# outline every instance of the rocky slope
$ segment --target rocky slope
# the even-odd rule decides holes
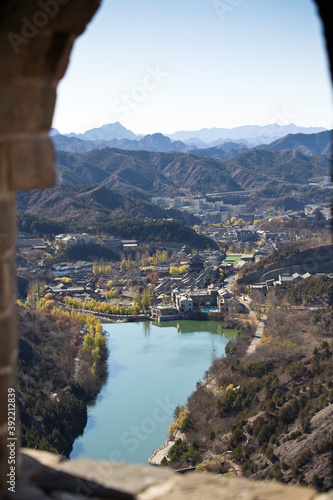
[[[248,326],[241,329],[236,340],[226,346],[226,357],[214,361],[207,373],[205,383],[199,383],[187,402],[187,416],[180,429],[186,436],[185,442],[176,442],[168,457],[170,466],[182,469],[190,458],[199,470],[211,471],[220,474],[231,470],[235,475],[258,479],[273,479],[286,483],[311,485],[321,491],[326,491],[333,487],[333,327],[331,306],[326,306],[316,310],[295,310],[286,305],[283,294],[277,295],[272,291],[259,298],[253,296],[252,308],[258,310],[267,304],[267,318],[262,339],[254,354],[245,354],[254,331]],[[308,288],[301,293],[310,300]]]

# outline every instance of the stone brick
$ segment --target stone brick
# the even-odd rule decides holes
[[[8,419],[8,388],[15,388],[16,380],[16,363],[12,368],[11,372],[0,375],[0,398],[1,402],[0,411],[0,429],[5,425],[7,425]],[[0,370],[4,368],[1,366]],[[5,435],[8,437],[8,434]],[[7,434],[7,427],[6,432]]]
[[[0,81],[0,135],[25,133],[47,132],[51,126],[56,97],[55,84],[47,84],[37,80],[27,78],[17,82],[7,81]]]
[[[18,475],[17,491],[21,494],[25,491],[31,493],[36,499],[43,498],[42,494],[55,500],[80,500],[88,497],[93,500],[99,498],[132,498],[138,500],[201,500],[205,499],[238,500],[332,500],[332,493],[320,494],[310,487],[291,486],[271,481],[253,481],[243,478],[231,478],[218,476],[213,474],[192,472],[185,475],[176,474],[164,468],[158,468],[111,463],[103,461],[83,460],[66,461],[60,464],[60,457],[51,453],[32,450],[23,450],[20,456],[20,468],[24,473]],[[130,493],[124,496],[112,490],[116,489]]]
[[[41,0],[37,1],[27,0],[21,0],[17,3],[12,0],[3,0],[0,9],[1,29],[6,32],[12,32],[16,35],[25,37],[30,40],[41,32],[46,31],[59,31],[76,34],[76,37],[83,32],[87,24],[93,16],[100,4],[101,0]],[[46,8],[49,3],[50,9]],[[40,5],[44,3],[44,8]],[[53,11],[51,5],[51,4],[53,4]]]
[[[37,476],[51,468],[55,468],[62,462],[66,460],[62,455],[58,455],[54,453],[50,453],[45,451],[34,450],[26,448],[22,448],[20,452],[18,463],[18,477],[26,482],[32,478]]]
[[[8,162],[6,154],[6,144],[2,142],[0,142],[0,198],[5,199],[9,199],[10,195],[8,191],[9,187],[8,182]]]
[[[22,74],[23,62],[24,62],[22,57],[17,57],[17,54],[15,54],[13,46],[9,40],[7,32],[0,32],[1,59],[0,72],[0,79],[4,76],[18,76]],[[22,51],[24,46],[26,52],[27,48],[25,44],[20,45]]]
[[[54,33],[50,41],[48,49],[47,57],[44,64],[43,71],[43,76],[45,77],[52,76],[52,79],[59,80],[63,77],[68,65],[69,61],[70,54],[75,40],[75,35],[64,33]]]
[[[0,194],[0,215],[1,213],[0,222],[0,255],[12,248],[14,252],[16,233],[16,211],[14,195],[12,194],[6,198],[1,198]]]
[[[288,500],[314,500],[315,491],[311,488],[286,486],[280,483],[264,481],[251,481],[241,478],[225,478],[206,473],[192,473],[185,475],[176,475],[172,478],[149,488],[137,496],[138,500],[185,500],[189,499],[194,500],[210,499],[233,500],[239,499],[250,500],[267,500],[271,499]]]
[[[11,189],[16,191],[49,187],[53,185],[55,181],[54,158],[54,150],[52,142],[48,137],[42,136],[37,136],[30,139],[15,141],[11,142],[9,146],[9,184]]]
[[[0,369],[10,363],[15,366],[16,362],[17,352],[17,342],[16,327],[16,323],[15,319],[13,320],[12,316],[8,315],[0,319],[0,347],[1,345],[0,354]]]
[[[7,429],[0,431],[0,489],[4,487],[5,485],[5,481],[4,481],[7,471],[7,456],[6,452],[7,438],[8,437],[7,433]],[[0,499],[1,497],[1,491],[0,493]],[[0,429],[1,427],[1,422],[0,424]]]
[[[134,495],[148,487],[174,475],[171,471],[164,468],[156,468],[133,465],[125,465],[103,461],[95,461],[86,459],[70,460],[59,465],[55,470],[43,475],[39,475],[35,480],[38,487],[45,488],[51,488],[55,490],[63,489],[62,484],[66,483],[68,491],[73,491],[82,494],[89,494],[93,496],[102,496],[102,492],[105,496],[108,490],[119,490]],[[98,489],[98,484],[102,487]]]
[[[45,33],[40,33],[26,43],[19,40],[12,39],[7,33],[0,33],[0,40],[2,64],[0,66],[0,78],[30,77],[32,76],[44,78],[54,81],[57,81],[62,78],[67,67],[70,54],[75,38],[74,34],[59,32],[49,32]]]
[[[23,57],[22,73],[20,73],[24,76],[38,76],[42,77],[45,73],[44,68],[46,64],[48,50],[52,39],[53,33],[48,34],[43,36],[37,36],[29,41],[29,43],[25,45],[23,43],[19,48],[19,53],[16,57]],[[51,78],[53,75],[47,75]]]
[[[10,308],[12,308],[16,299],[16,271],[15,266],[14,255],[4,260],[0,260],[0,315],[6,311]]]
[[[7,491],[4,496],[4,500],[50,500],[50,497],[42,491],[34,486],[30,484],[28,484],[17,482],[16,487],[15,493],[9,492]],[[65,496],[62,500],[66,500]]]

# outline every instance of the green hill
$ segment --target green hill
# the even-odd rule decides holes
[[[303,184],[310,178],[314,176],[328,176],[331,169],[331,162],[329,158],[323,155],[307,156],[297,151],[290,150],[276,151],[268,151],[260,149],[252,149],[241,154],[234,158],[224,162],[225,168],[232,178],[244,188],[262,188],[269,182],[278,180],[283,182],[290,183]]]
[[[95,223],[103,223],[113,219],[132,217],[172,218],[186,221],[191,224],[196,224],[196,218],[189,214],[185,215],[177,210],[166,210],[153,204],[140,192],[129,194],[117,192],[104,186],[85,186],[66,184],[61,184],[49,190],[39,190],[19,193],[17,197],[18,209],[33,215],[65,223],[74,223],[78,225],[89,225]],[[48,226],[41,222],[33,224],[37,229]]]
[[[107,187],[118,191],[139,190],[155,195],[162,194],[173,195],[179,192],[179,188],[186,189],[197,194],[214,190],[236,191],[241,189],[237,182],[233,180],[227,172],[223,162],[209,158],[183,153],[161,153],[145,151],[128,151],[112,148],[106,148],[79,154],[58,152],[57,156],[59,181],[74,184],[94,184],[101,183]]]

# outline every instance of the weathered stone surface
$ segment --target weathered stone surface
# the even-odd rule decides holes
[[[14,250],[16,238],[16,211],[14,195],[9,196],[3,199],[2,199],[0,194],[0,215],[1,213],[0,222],[0,255],[2,255],[10,249]]]
[[[4,367],[7,364],[15,363],[17,356],[17,343],[16,326],[16,322],[12,321],[12,317],[8,315],[0,318],[0,347],[1,345],[0,354],[0,367]]]
[[[54,33],[51,40],[49,47],[46,61],[44,62],[43,71],[43,75],[47,76],[51,74],[53,78],[59,80],[63,77],[68,65],[69,61],[70,54],[75,40],[75,35],[70,34],[66,34],[62,33]]]
[[[52,143],[48,137],[43,136],[41,137],[37,136],[28,140],[13,141],[9,146],[9,160],[10,168],[9,183],[11,189],[17,191],[29,189],[48,187],[52,186],[55,181],[54,158],[54,151]]]
[[[7,35],[3,41],[4,51],[2,56],[4,59],[5,64],[0,67],[0,77],[8,78],[19,77],[39,77],[48,82],[56,82],[62,78],[67,67],[72,46],[76,36],[69,33],[48,32],[48,33],[39,34],[26,43],[12,39]]]
[[[4,424],[5,426],[6,439],[8,436],[7,430],[8,414],[8,388],[12,388],[15,387],[16,381],[16,364],[12,365],[8,364],[9,365],[0,368],[1,371],[4,371],[4,373],[0,374],[0,395],[2,403],[0,406],[0,429]],[[6,369],[7,367],[11,370],[7,372]],[[5,455],[7,455],[7,450],[5,450]]]
[[[7,490],[4,496],[4,500],[47,500],[50,498],[45,493],[38,488],[31,484],[17,482],[16,486],[15,493]]]
[[[0,402],[1,400],[0,409],[0,489],[5,486],[6,479],[7,479],[6,475],[8,472],[8,450],[7,446],[8,442],[8,430],[7,426],[8,420],[8,387],[15,387],[16,383],[16,371],[15,369],[16,365],[9,366],[11,371],[0,376]],[[1,367],[0,365],[0,370],[6,369],[6,367]],[[18,444],[15,449],[18,450]],[[0,499],[1,497],[1,491],[0,493]]]
[[[49,497],[47,498],[51,498],[50,497],[55,500],[87,500],[87,496],[79,495],[81,494],[72,493],[64,491],[58,491],[56,492],[51,492]],[[88,500],[100,500],[100,498],[90,496]]]
[[[0,27],[5,33],[13,32],[16,36],[20,36],[26,38],[28,42],[41,33],[58,31],[61,32],[73,33],[77,36],[83,32],[86,26],[98,8],[101,0],[39,0],[39,2],[30,0],[3,0],[0,7],[0,16],[1,22]]]
[[[11,193],[9,193],[8,176],[8,161],[6,155],[6,149],[5,144],[0,142],[0,200],[1,198],[4,202],[6,201],[10,202]]]
[[[37,452],[31,449],[24,448],[20,450],[18,462],[18,474],[19,478],[23,481],[27,481],[34,477],[36,477],[42,473],[49,470],[51,468],[55,468],[61,463],[66,460],[63,456],[43,451],[39,451]]]
[[[310,449],[315,445],[320,443],[324,439],[332,439],[333,437],[332,429],[333,419],[333,404],[331,404],[321,410],[313,416],[310,422],[311,428],[311,434],[304,434],[295,439],[286,441],[274,450],[274,452],[279,459],[290,465],[296,460],[303,451]]]
[[[167,469],[154,467],[146,467],[112,463],[101,461],[85,460],[63,461],[62,457],[50,453],[24,449],[20,457],[20,471],[17,483],[17,493],[4,497],[13,500],[29,499],[40,500],[50,498],[57,500],[81,500],[88,498],[95,500],[104,498],[108,499],[165,500],[305,500],[333,500],[333,492],[321,495],[311,488],[305,487],[288,486],[275,482],[261,481],[251,481],[246,479],[222,477],[207,473],[198,473],[194,472],[184,475],[176,474]],[[124,493],[114,492],[118,489]]]
[[[2,261],[0,256],[0,315],[6,311],[10,308],[12,308],[15,301],[16,295],[16,279],[14,255],[5,256],[5,257]]]
[[[100,4],[100,0],[1,0],[0,5],[0,51],[1,55],[0,76],[0,438],[0,488],[5,485],[7,422],[7,395],[8,387],[14,387],[16,380],[16,336],[15,313],[16,277],[14,256],[15,234],[14,191],[50,187],[55,182],[54,159],[54,152],[52,143],[48,137],[48,131],[51,125],[56,95],[56,86],[66,69],[74,40],[83,31]],[[20,489],[20,498],[43,498],[37,491]]]
[[[74,485],[74,491],[81,493],[91,490],[90,494],[96,496],[100,495],[96,487],[98,484],[107,489],[113,489],[128,492],[126,493],[135,494],[156,483],[174,474],[163,468],[153,468],[136,465],[124,465],[116,463],[112,463],[104,461],[96,461],[85,459],[81,459],[62,463],[56,467],[56,472],[39,476],[37,483],[41,487],[52,484],[56,485],[60,477],[70,482],[70,477],[61,476],[60,473],[65,473],[76,480],[71,485],[71,492]]]
[[[173,478],[151,487],[144,492],[138,495],[138,500],[200,500],[205,499],[238,500],[313,500],[316,494],[316,492],[310,488],[304,488],[290,487],[274,482],[257,482],[236,478],[224,478],[205,473],[192,473],[185,475],[175,475]]]
[[[56,84],[54,83],[32,78],[26,78],[15,81],[11,80],[0,80],[0,135],[26,133],[47,132],[51,126],[56,97]],[[22,103],[22,95],[26,99],[25,104]]]

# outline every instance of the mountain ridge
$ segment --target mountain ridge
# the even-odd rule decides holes
[[[325,156],[332,157],[333,139],[332,130],[313,134],[289,134],[281,138],[266,146],[262,146],[265,150],[276,151],[288,149],[296,150],[306,155],[311,156],[318,154],[324,154]]]
[[[257,125],[246,125],[230,128],[220,128],[216,127],[210,128],[205,128],[194,131],[178,131],[170,134],[166,133],[160,134],[174,141],[186,142],[186,145],[194,145],[197,147],[213,147],[226,141],[235,140],[244,140],[249,144],[253,146],[262,144],[270,143],[288,134],[302,133],[309,134],[322,132],[328,130],[323,127],[302,127],[294,124],[280,125],[275,123],[263,126]],[[91,129],[83,133],[77,134],[73,132],[66,134],[59,134],[71,138],[75,137],[82,140],[93,141],[109,141],[115,139],[119,140],[126,139],[139,141],[144,137],[155,135],[156,134],[136,134],[120,124],[118,121],[112,124],[107,124],[100,127]],[[53,136],[56,128],[51,133]]]
[[[79,153],[107,147],[131,151],[176,152],[189,153],[209,157],[220,160],[226,160],[236,156],[243,151],[256,148],[277,151],[285,149],[295,149],[306,155],[312,156],[318,154],[323,154],[329,157],[332,157],[332,131],[327,131],[311,134],[288,134],[268,144],[262,144],[252,147],[246,139],[242,140],[237,139],[233,140],[213,141],[211,147],[199,147],[200,141],[194,146],[186,142],[180,141],[173,141],[168,137],[160,133],[150,134],[135,140],[131,139],[115,139],[107,140],[103,139],[93,140],[88,140],[77,137],[71,137],[59,134],[54,128],[51,133],[51,138],[57,151],[62,151]]]
[[[188,131],[181,131],[166,135],[172,139],[180,140],[184,141],[193,138],[199,139],[207,143],[221,139],[228,140],[238,140],[243,139],[252,140],[260,144],[260,142],[271,142],[290,133],[296,133],[300,132],[305,133],[317,133],[327,130],[321,127],[299,127],[294,124],[280,125],[275,123],[266,126],[252,125],[247,125],[231,128],[219,128],[215,127],[211,128],[205,128],[200,130],[187,132]]]

